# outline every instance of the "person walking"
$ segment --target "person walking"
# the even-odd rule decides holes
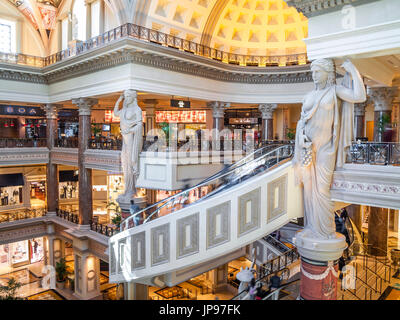
[[[133,222],[134,220],[134,226],[138,226],[140,221],[140,218],[139,214],[135,214],[140,211],[140,207],[139,206],[135,204],[134,200],[131,200],[130,203],[130,214],[133,215],[134,215]]]

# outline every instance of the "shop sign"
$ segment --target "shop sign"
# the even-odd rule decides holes
[[[204,110],[194,110],[190,111],[156,111],[156,122],[158,123],[162,122],[173,123],[205,123],[206,121],[206,111]]]
[[[29,116],[44,116],[44,111],[38,107],[15,106],[12,105],[1,105],[0,108],[0,114],[3,115],[10,115]]]
[[[258,118],[229,118],[229,124],[257,124],[258,122]]]
[[[190,101],[179,100],[171,99],[170,101],[170,105],[171,107],[182,108],[190,108]]]
[[[116,116],[112,110],[106,110],[105,112],[105,116],[104,118],[106,123],[118,123],[120,122],[120,118]],[[145,119],[146,115],[146,111],[142,111],[142,120],[143,122],[147,121]]]

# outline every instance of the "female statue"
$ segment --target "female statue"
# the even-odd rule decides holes
[[[132,196],[136,194],[136,182],[139,175],[139,157],[142,147],[142,130],[143,126],[142,121],[142,112],[137,103],[137,92],[129,89],[124,91],[117,101],[114,108],[114,114],[120,118],[120,126],[123,142],[121,156],[121,160],[124,177],[125,187],[123,198],[129,203],[132,198]],[[119,105],[123,98],[124,100],[122,109],[119,109]]]
[[[366,101],[366,93],[362,78],[353,64],[347,60],[342,66],[347,72],[341,85],[336,85],[334,61],[327,59],[317,59],[311,65],[312,76],[315,86],[315,90],[306,95],[303,101],[301,117],[297,125],[295,153],[293,161],[295,172],[296,184],[303,184],[303,192],[305,223],[304,236],[323,239],[335,238],[334,204],[331,200],[330,189],[335,165],[341,167],[345,161],[345,154],[353,139],[353,119],[354,103]],[[353,89],[349,84],[349,75],[353,81]]]

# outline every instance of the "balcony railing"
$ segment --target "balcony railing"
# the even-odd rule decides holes
[[[89,139],[89,149],[109,150],[122,150],[122,140],[118,139],[114,139],[99,137],[100,138]]]
[[[64,60],[70,57],[82,54],[91,50],[125,38],[130,38],[180,50],[192,54],[204,57],[225,63],[243,66],[250,66],[254,67],[298,65],[307,63],[307,55],[305,52],[287,55],[271,56],[265,56],[245,55],[226,52],[222,51],[155,30],[133,24],[127,23],[83,42],[78,42],[76,46],[64,50],[43,58],[20,54],[0,53],[0,62],[26,65],[34,67],[45,67]]]
[[[364,164],[383,165],[400,165],[400,143],[363,142],[361,143],[354,142],[350,149],[350,153],[348,159],[350,163]]]
[[[92,220],[88,223],[90,224],[90,228],[91,230],[104,235],[110,237],[119,232],[119,230],[118,226],[114,226],[103,224],[101,224],[95,221]],[[63,219],[71,222],[77,224],[79,223],[79,215],[65,210],[57,209],[56,210],[56,215],[61,218]]]
[[[56,215],[61,218],[63,219],[71,222],[77,224],[79,223],[79,216],[68,211],[62,210],[57,208],[56,211]]]
[[[78,148],[78,137],[71,137],[67,138],[55,139],[54,144],[55,147],[66,148]]]
[[[115,226],[111,226],[103,224],[93,221],[91,221],[90,224],[90,228],[91,230],[104,235],[110,237],[119,232],[119,227]]]
[[[40,209],[23,209],[16,211],[8,212],[4,213],[0,213],[0,223],[16,221],[20,220],[36,218],[45,216],[46,215],[46,211],[45,207]]]
[[[47,143],[47,139],[45,138],[30,139],[26,138],[27,139],[9,138],[0,138],[0,148],[10,148],[31,147],[46,147]]]

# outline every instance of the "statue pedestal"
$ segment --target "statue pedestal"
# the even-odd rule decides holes
[[[147,198],[146,196],[129,198],[122,195],[117,198],[117,201],[121,209],[121,215],[123,219],[124,219],[130,216],[130,201],[134,199],[135,204],[139,206],[140,209],[144,209],[146,207],[147,203]]]
[[[301,273],[300,298],[304,300],[336,300],[337,294],[337,285],[339,272],[338,269],[338,260],[342,255],[347,246],[344,236],[336,232],[336,237],[331,239],[322,239],[314,238],[303,231],[299,231],[293,240],[301,257]]]

